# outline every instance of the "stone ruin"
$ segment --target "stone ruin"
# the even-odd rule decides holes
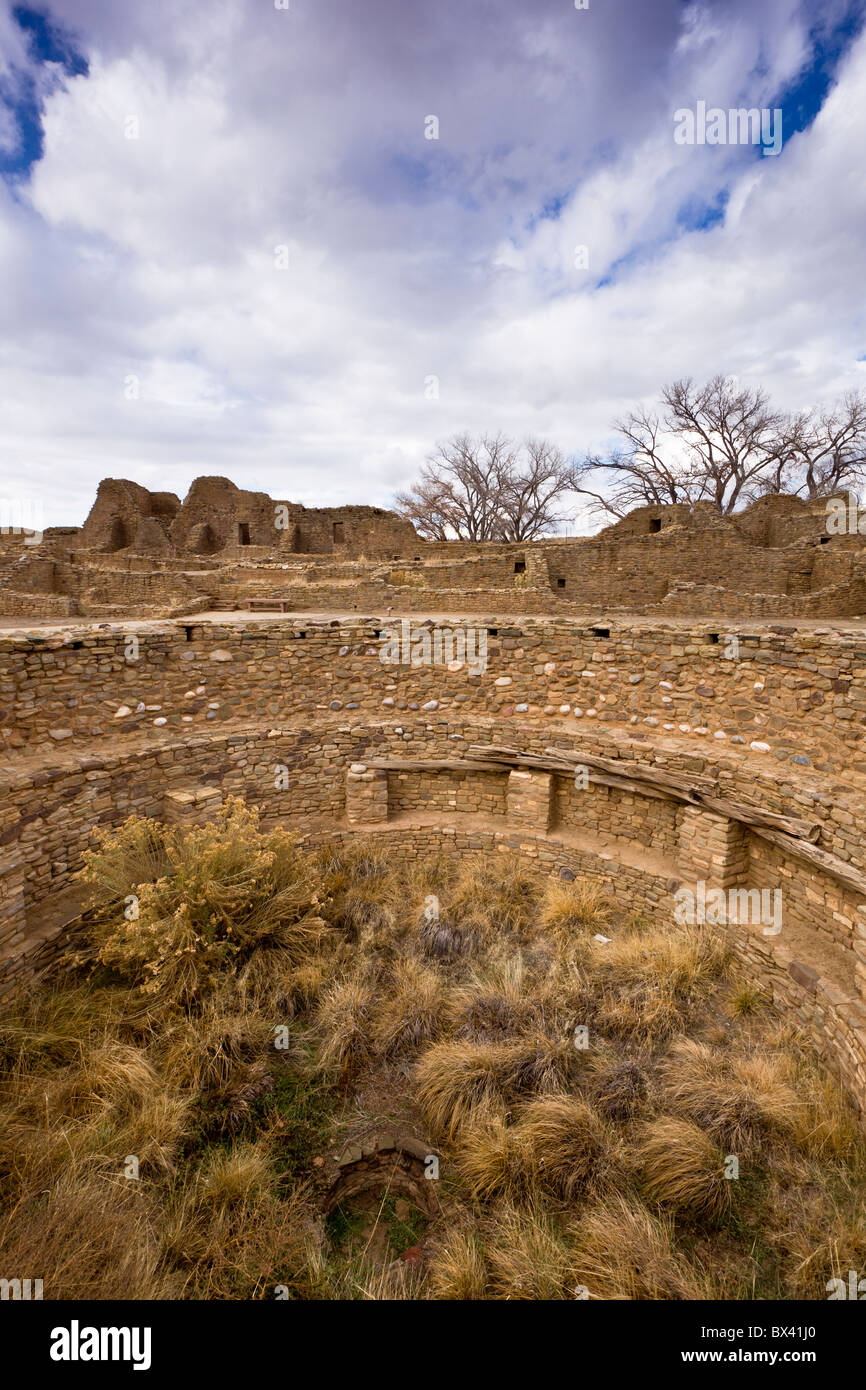
[[[866,612],[866,535],[828,532],[826,504],[779,495],[763,498],[740,513],[725,517],[711,504],[640,507],[591,538],[552,537],[532,543],[427,542],[394,512],[366,506],[312,509],[239,488],[223,477],[197,478],[184,501],[125,480],[104,480],[82,528],[49,528],[38,546],[21,536],[0,536],[1,619],[165,617],[184,612],[252,608],[300,611],[356,611],[378,607],[398,613],[479,609],[572,615],[603,607],[606,611],[674,617],[789,618],[853,617]]]
[[[19,536],[0,537],[0,990],[49,968],[80,926],[81,892],[76,874],[95,827],[121,823],[133,813],[180,825],[205,823],[230,793],[258,807],[263,824],[287,824],[307,843],[365,836],[405,859],[509,850],[539,875],[595,880],[629,910],[670,922],[677,888],[698,881],[731,893],[770,886],[784,894],[784,928],[774,936],[755,920],[725,926],[743,973],[800,1024],[860,1107],[866,1099],[866,537],[828,532],[825,505],[773,496],[727,518],[710,506],[640,508],[592,538],[551,538],[532,544],[428,543],[395,514],[375,508],[309,509],[239,489],[226,479],[197,479],[185,500],[115,480],[105,481],[82,528],[52,528],[35,547]],[[402,1165],[414,1183],[411,1157],[382,1143],[346,1157],[344,1179],[362,1183],[381,1163]],[[432,658],[386,656],[395,625]],[[471,628],[484,659],[472,665],[449,642],[460,628]]]

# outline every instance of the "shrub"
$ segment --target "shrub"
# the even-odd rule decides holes
[[[805,1106],[793,1088],[791,1064],[786,1058],[758,1053],[744,1057],[719,1055],[704,1043],[684,1037],[676,1041],[661,1068],[662,1095],[670,1107],[718,1137],[733,1152],[742,1153],[755,1145],[761,1137],[774,1134],[794,1134],[805,1118]]]
[[[287,969],[308,957],[322,941],[323,923],[316,913],[317,895],[309,862],[298,849],[295,839],[280,829],[266,834],[259,830],[257,812],[232,797],[222,807],[217,822],[183,831],[162,830],[162,844],[168,867],[156,881],[144,881],[133,886],[137,902],[127,915],[117,915],[118,885],[128,886],[126,866],[134,859],[144,836],[151,843],[151,831],[134,819],[119,829],[104,833],[100,849],[89,853],[81,876],[93,886],[96,921],[92,936],[97,960],[145,994],[188,1006],[219,986],[227,974],[240,972],[258,951],[268,951],[273,969]]]

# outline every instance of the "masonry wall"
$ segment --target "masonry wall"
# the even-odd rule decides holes
[[[610,834],[675,858],[678,846],[678,829],[682,808],[672,801],[664,801],[636,795],[619,789],[592,784],[584,788],[578,788],[573,777],[554,776],[553,830],[581,827],[599,834]]]
[[[383,664],[380,658],[388,619],[206,624],[132,624],[110,631],[83,630],[48,636],[0,635],[0,747],[46,751],[54,743],[137,737],[148,738],[205,727],[312,716],[319,722],[368,715],[420,711],[463,717],[477,714],[565,730],[597,724],[623,726],[637,735],[683,737],[703,757],[709,744],[741,746],[756,756],[832,772],[834,768],[866,771],[866,640],[858,635],[768,629],[744,634],[705,627],[672,630],[653,623],[596,629],[577,623],[544,621],[488,627],[487,669],[479,674],[432,665]]]
[[[7,812],[0,843],[19,850],[29,908],[70,885],[93,827],[119,823],[132,813],[160,817],[168,791],[208,786],[241,795],[262,809],[263,815],[305,828],[308,823],[334,824],[344,819],[347,769],[370,759],[454,759],[467,756],[470,744],[501,744],[516,731],[502,722],[449,721],[427,715],[400,722],[354,722],[317,730],[285,725],[242,732],[203,731],[158,745],[117,751],[97,746],[82,757],[66,746],[57,749],[51,764],[14,766],[0,779],[0,802]],[[830,784],[824,791],[780,776],[774,767],[761,773],[732,755],[702,760],[681,751],[626,747],[599,729],[594,736],[558,735],[556,747],[605,756],[636,756],[667,770],[719,776],[720,794],[742,804],[818,821],[823,848],[857,868],[866,867],[862,811],[849,789]],[[654,813],[638,798],[629,817],[625,797],[603,800],[591,786],[585,803],[574,800],[566,829],[581,824],[593,832],[607,832],[633,844]],[[422,810],[432,797],[434,808],[457,812],[458,777],[426,773],[393,780],[397,807]],[[460,810],[500,815],[505,791],[496,788],[496,774],[471,774],[461,778]],[[522,729],[518,747],[539,754],[551,743],[550,731]],[[669,810],[664,810],[668,828],[660,831],[655,845],[675,862]],[[804,885],[811,885],[811,870],[797,863],[792,871]],[[851,930],[839,925],[838,940],[851,946]],[[602,819],[602,805],[617,807],[609,825]],[[830,913],[836,910],[831,884],[824,900]],[[838,936],[833,925],[827,925],[828,939]]]
[[[439,774],[400,771],[387,774],[390,815],[426,814],[434,811],[502,817],[506,814],[506,778],[504,774],[464,773],[450,771]]]

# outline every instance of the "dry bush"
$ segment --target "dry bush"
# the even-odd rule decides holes
[[[364,1063],[371,1059],[374,1049],[373,1017],[376,997],[376,986],[365,969],[361,968],[335,981],[323,991],[319,1001],[316,1017],[316,1031],[320,1040],[319,1063],[323,1070],[334,1070],[343,1082],[355,1076]]]
[[[173,1193],[163,1218],[163,1236],[166,1258],[183,1278],[183,1297],[205,1299],[272,1298],[276,1284],[283,1284],[302,1296],[310,1288],[312,1263],[320,1238],[317,1217],[307,1189],[301,1186],[284,1196],[276,1194],[269,1157],[256,1145],[238,1145],[228,1153],[212,1152],[184,1187]]]
[[[682,928],[658,928],[639,933],[618,936],[605,945],[597,945],[596,961],[605,978],[613,982],[626,984],[637,981],[650,980],[663,985],[677,998],[688,998],[697,993],[702,993],[724,974],[730,955],[729,948],[716,932]]]
[[[158,1214],[142,1185],[119,1176],[113,1178],[88,1176],[72,1169],[47,1186],[21,1196],[9,1213],[0,1217],[0,1249],[3,1253],[4,1271],[25,1271],[44,1279],[44,1298],[53,1300],[160,1299],[178,1297],[180,1284],[164,1261],[158,1230]]]
[[[662,1115],[652,1121],[641,1134],[636,1149],[636,1159],[641,1172],[643,1188],[648,1198],[673,1212],[696,1217],[717,1223],[725,1216],[731,1205],[733,1183],[724,1177],[724,1155],[712,1138],[690,1120]]]
[[[279,829],[266,834],[258,829],[258,813],[236,798],[228,798],[215,823],[182,831],[164,831],[164,845],[170,868],[158,881],[136,885],[137,917],[118,916],[114,891],[119,863],[126,863],[129,839],[139,835],[136,821],[104,834],[100,850],[89,854],[82,875],[101,901],[92,935],[97,960],[131,985],[170,1004],[189,1007],[221,984],[226,974],[245,966],[254,952],[267,950],[271,975],[293,967],[314,953],[322,940],[324,925],[316,913],[316,887],[309,863],[292,836]]]
[[[535,919],[539,891],[536,879],[518,855],[500,854],[489,858],[481,854],[471,854],[462,861],[448,903],[446,917],[459,929],[476,932],[483,941],[490,942],[499,936],[510,933],[518,934],[525,933]]]
[[[481,1042],[490,1042],[538,1031],[542,1021],[540,1005],[533,996],[521,953],[516,953],[473,968],[463,983],[455,986],[450,992],[446,1004],[449,1023],[458,1037]]]
[[[474,1200],[486,1201],[495,1196],[518,1202],[525,1198],[531,1182],[531,1171],[528,1152],[518,1127],[509,1124],[503,1113],[494,1106],[483,1103],[475,1107],[471,1119],[461,1131],[456,1167]]]
[[[496,1195],[517,1203],[540,1190],[569,1202],[582,1192],[603,1186],[619,1168],[617,1143],[601,1119],[584,1100],[569,1095],[548,1095],[527,1102],[520,1107],[511,1125],[499,1111],[479,1107],[461,1133],[456,1167],[475,1200],[485,1201]]]
[[[513,1045],[501,1044],[480,1045],[463,1041],[438,1043],[427,1050],[420,1058],[415,1070],[417,1099],[426,1121],[435,1135],[453,1137],[478,1107],[502,1108],[503,1079],[513,1061]]]
[[[572,1228],[575,1244],[574,1267],[577,1280],[587,1288],[591,1299],[658,1300],[704,1299],[713,1297],[709,1280],[675,1251],[673,1227],[668,1220],[654,1216],[641,1204],[623,1195],[596,1203]]]
[[[179,1146],[191,1127],[189,1099],[168,1089],[143,1050],[127,1046],[110,1037],[85,1044],[78,1060],[50,1074],[19,1075],[3,1109],[2,1136],[0,1140],[0,1169],[20,1188],[50,1184],[61,1172],[121,1177],[125,1156],[136,1155],[143,1175],[173,1172]]]
[[[154,883],[172,871],[169,847],[171,832],[163,823],[133,815],[117,829],[99,829],[93,834],[99,848],[85,851],[81,879],[91,887],[90,906],[104,916],[121,915],[126,898],[137,892],[141,885]]]
[[[729,954],[727,946],[711,932],[653,929],[642,933],[618,937],[606,944],[596,944],[594,958],[599,994],[598,1022],[603,1029],[618,1037],[658,1042],[677,1033],[725,970]]]
[[[544,1037],[529,1038],[499,1043],[478,1044],[464,1041],[449,1041],[436,1044],[423,1054],[416,1066],[417,1099],[427,1122],[436,1135],[453,1138],[478,1106],[485,1105],[498,1109],[524,1095],[561,1090],[566,1083],[574,1064],[574,1050],[568,1043],[552,1041]]]
[[[613,902],[601,884],[583,878],[571,882],[555,878],[546,884],[537,921],[540,929],[559,941],[593,930],[599,932],[610,923],[613,912]]]
[[[735,1017],[748,1015],[756,1013],[762,1006],[768,1002],[768,997],[748,981],[739,985],[734,992],[731,1001],[731,1012]]]
[[[431,916],[421,915],[418,930],[418,939],[421,948],[426,955],[436,960],[445,960],[478,954],[483,942],[483,933],[479,927],[460,927],[438,914]]]
[[[529,1174],[534,1183],[566,1201],[572,1201],[577,1194],[602,1187],[619,1173],[620,1163],[617,1143],[611,1131],[594,1109],[583,1099],[567,1095],[545,1095],[532,1100],[521,1106],[515,1121]]]
[[[166,1081],[177,1087],[205,1094],[234,1085],[245,1075],[251,1064],[272,1053],[274,1036],[271,1018],[247,1009],[242,1012],[227,1006],[223,995],[218,993],[206,999],[194,1017],[179,1015],[170,1019],[154,1040],[151,1050]]]
[[[646,1104],[649,1089],[646,1071],[639,1062],[631,1059],[612,1060],[602,1057],[593,1059],[591,1066],[591,1096],[596,1109],[608,1120],[627,1120],[638,1114]]]
[[[244,1203],[254,1202],[271,1184],[271,1168],[268,1156],[264,1149],[253,1144],[245,1143],[235,1145],[228,1151],[217,1149],[210,1152],[195,1177],[202,1203],[221,1209]]]
[[[792,1086],[793,1068],[790,1058],[758,1053],[745,1056],[721,1055],[705,1044],[692,1039],[683,1038],[676,1041],[661,1066],[661,1091],[664,1101],[677,1113],[685,1116],[718,1138],[730,1152],[742,1154],[749,1151],[764,1137],[773,1135],[792,1136],[802,1127],[806,1113],[804,1104]]]
[[[682,1004],[664,982],[646,979],[619,986],[602,985],[596,1007],[596,1022],[604,1032],[633,1044],[658,1043],[680,1032],[684,1021]]]

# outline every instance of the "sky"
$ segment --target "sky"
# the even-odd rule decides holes
[[[194,476],[212,474],[307,505],[391,504],[437,442],[460,430],[543,436],[572,456],[610,447],[614,420],[676,378],[726,374],[765,388],[784,409],[808,409],[866,383],[866,47],[862,0],[589,0],[585,9],[566,0],[147,0],[59,0],[29,5],[0,3],[0,499],[36,500],[49,526],[82,523],[102,477],[121,477],[183,496]],[[782,110],[783,145],[775,157],[753,144],[678,144],[674,112],[707,107]],[[591,530],[582,506],[573,504],[571,529]]]

